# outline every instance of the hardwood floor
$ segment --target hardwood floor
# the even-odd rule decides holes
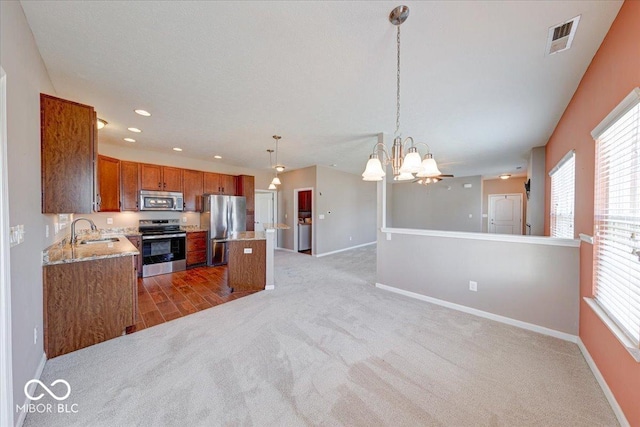
[[[136,325],[126,330],[128,334],[194,313],[257,292],[253,291],[232,292],[227,285],[227,266],[201,267],[179,272],[138,279],[138,305]]]

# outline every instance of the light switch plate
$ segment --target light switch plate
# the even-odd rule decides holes
[[[112,225],[113,223],[113,218],[109,217],[106,219],[106,223],[109,225]]]
[[[244,254],[252,254],[252,248],[244,248]]]
[[[319,217],[320,220],[326,219],[325,218],[324,214],[320,214]]]

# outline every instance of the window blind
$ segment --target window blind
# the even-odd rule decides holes
[[[640,103],[640,90],[636,89],[613,113],[618,113],[607,117],[608,122],[595,129],[599,131],[595,136],[596,140],[594,228],[594,292],[596,301],[638,348],[640,341]]]
[[[550,172],[551,182],[550,230],[551,237],[574,239],[574,208],[575,204],[574,200],[575,190],[575,151],[571,150]]]

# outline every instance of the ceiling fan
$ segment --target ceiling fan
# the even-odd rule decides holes
[[[451,174],[440,174],[440,175],[433,177],[418,178],[410,182],[415,183],[416,183],[420,185],[426,185],[438,182],[445,178],[452,178],[455,176]]]

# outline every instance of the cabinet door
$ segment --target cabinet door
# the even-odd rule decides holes
[[[220,184],[219,186],[220,179],[220,175],[216,173],[204,172],[203,181],[203,190],[204,194],[220,194]]]
[[[151,190],[162,191],[163,187],[162,174],[162,168],[160,165],[144,164],[140,164],[140,180],[141,186],[139,187],[143,190]]]
[[[163,185],[163,191],[176,192],[183,192],[183,169],[165,166],[162,167]]]
[[[220,193],[224,195],[236,195],[236,188],[235,177],[231,175],[220,174],[220,179],[219,183],[220,187]]]
[[[203,172],[191,170],[184,170],[183,175],[184,211],[200,211],[203,191]]]
[[[120,192],[121,200],[121,211],[138,211],[139,177],[139,166],[137,162],[120,161],[120,178],[121,188]]]
[[[99,155],[97,165],[97,177],[98,197],[96,203],[96,211],[103,212],[116,212],[120,211],[120,161],[117,159]]]
[[[96,117],[92,107],[42,94],[40,98],[41,122],[41,143],[42,213],[92,213],[94,206],[94,176]]]
[[[243,196],[246,198],[246,231],[254,231],[255,223],[255,186],[254,184],[255,180],[253,176],[245,175],[241,175],[235,178],[237,179],[236,186],[236,195]]]
[[[142,259],[141,252],[142,254],[141,241],[141,237],[136,235],[126,236],[129,241],[137,248],[141,255],[135,255],[134,257],[135,261],[134,266],[135,264],[136,272],[138,277],[142,277]]]

